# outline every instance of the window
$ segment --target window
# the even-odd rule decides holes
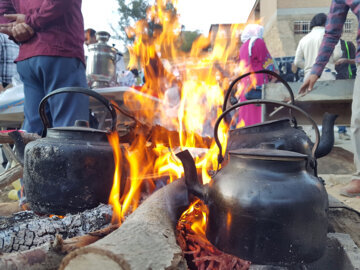
[[[310,32],[310,21],[295,21],[294,24],[294,34],[306,34]],[[352,21],[353,20],[347,19],[344,24],[344,32],[347,33],[351,33],[352,31]]]
[[[345,22],[344,27],[344,31],[345,33],[349,33],[352,32],[352,20],[347,19]]]
[[[295,21],[294,24],[294,33],[297,34],[306,34],[310,32],[310,21]]]

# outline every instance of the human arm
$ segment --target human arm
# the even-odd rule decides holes
[[[5,43],[5,35],[0,34],[0,59],[3,59],[5,56],[5,47],[4,49]],[[0,75],[3,74],[4,74],[5,63],[4,62],[6,61],[0,61]],[[2,84],[3,80],[2,76],[0,76],[0,91],[4,90],[3,89],[3,85]]]
[[[25,23],[27,24],[36,31],[40,30],[45,27],[50,23],[58,18],[68,12],[69,8],[74,2],[71,0],[44,0],[40,7],[40,8],[33,10],[30,14],[26,14]]]
[[[263,39],[257,39],[254,44],[252,51],[251,61],[257,62],[262,64],[262,68],[268,70],[272,71],[278,74],[279,74],[279,72],[274,61],[274,60],[270,54]],[[276,78],[272,76],[268,76],[269,81],[274,82],[276,81]]]
[[[12,0],[1,0],[0,3],[0,23],[6,23],[10,21],[6,18],[2,16],[5,14],[12,14],[16,13],[16,11],[11,1]]]
[[[343,54],[343,52],[341,48],[341,44],[340,39],[338,43],[337,43],[335,47],[332,55],[333,59],[335,62],[341,58]]]
[[[304,68],[304,62],[305,64],[304,60],[305,56],[304,58],[304,52],[302,48],[302,44],[301,39],[296,50],[294,61],[294,65],[299,68]]]
[[[323,70],[334,50],[334,48],[338,42],[342,33],[343,26],[348,12],[349,8],[345,2],[346,1],[342,1],[332,0],[332,2],[328,16],[325,28],[325,34],[322,42],[320,48],[319,53],[316,59],[315,63],[312,68],[311,73],[320,77]]]
[[[335,63],[335,65],[346,64],[355,64],[355,59],[339,58],[341,59],[338,59]]]
[[[18,42],[24,42],[31,38],[34,34],[35,33],[33,29],[28,25],[25,22],[25,15],[23,14],[9,14],[3,16],[11,21],[10,23],[5,23],[0,25],[0,32],[4,33],[12,37]]]

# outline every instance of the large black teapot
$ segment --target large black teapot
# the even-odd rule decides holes
[[[107,203],[112,186],[115,167],[112,148],[108,141],[107,135],[115,130],[116,120],[116,113],[111,103],[95,91],[78,87],[57,89],[44,97],[39,106],[39,111],[47,136],[29,143],[25,146],[24,161],[24,173],[23,177],[26,196],[32,210],[38,213],[63,215],[69,213],[74,213],[95,207],[100,203]],[[73,127],[62,127],[50,128],[50,124],[45,112],[46,101],[51,97],[63,93],[82,93],[97,99],[107,108],[111,115],[112,123],[109,131],[89,128],[85,121],[77,121]]]
[[[228,139],[227,150],[233,150],[241,148],[259,148],[263,142],[273,143],[276,149],[287,150],[310,155],[313,144],[310,139],[303,130],[302,127],[298,126],[295,117],[293,117],[290,110],[290,117],[276,120],[268,121],[261,123],[236,129],[230,130]],[[322,132],[320,141],[315,154],[316,159],[327,155],[332,149],[334,142],[334,123],[337,117],[337,115],[326,113],[325,112],[322,123]],[[283,84],[289,93],[290,103],[291,105],[295,105],[294,95],[289,84],[276,73],[268,70],[258,70],[260,71],[246,73],[236,78],[230,85],[225,95],[223,106],[223,112],[227,111],[226,116],[229,116],[229,114],[233,109],[227,108],[229,99],[233,94],[234,86],[244,78],[252,75],[261,73],[270,75],[277,78],[278,81]],[[258,104],[255,99],[253,103],[246,103],[249,104]],[[237,101],[234,98],[232,100]]]
[[[217,171],[208,185],[202,185],[198,180],[195,164],[190,154],[187,150],[177,154],[183,164],[185,172],[185,179],[189,192],[203,200],[209,209],[209,213],[206,231],[207,239],[218,248],[223,251],[251,261],[256,264],[279,265],[294,265],[301,262],[307,263],[320,259],[325,249],[327,230],[328,197],[322,180],[316,176],[316,160],[314,155],[319,142],[319,131],[315,123],[304,111],[293,105],[287,105],[305,114],[314,127],[316,134],[316,140],[309,155],[296,152],[276,149],[272,143],[264,143],[261,148],[229,150],[221,169]],[[218,127],[225,114],[221,114],[215,126],[215,140],[219,148],[219,162],[223,161],[221,145],[218,138]],[[272,101],[282,106],[282,102]],[[271,101],[261,101],[265,103]]]

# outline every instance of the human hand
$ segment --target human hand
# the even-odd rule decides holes
[[[16,24],[25,23],[25,18],[26,20],[25,14],[4,14],[4,18],[8,19],[8,20],[12,21],[13,24]]]
[[[28,24],[24,23],[19,23],[14,26],[12,30],[12,35],[16,41],[21,42],[23,42],[29,40],[35,33],[34,31]]]
[[[346,64],[348,62],[346,58],[342,58],[338,59],[335,63],[335,65]]]
[[[12,30],[13,28],[12,22],[11,24],[1,24],[0,27],[0,33],[3,33],[9,36],[13,36]]]
[[[305,94],[313,90],[314,85],[318,79],[319,77],[317,75],[313,74],[311,74],[304,82],[300,88],[298,93],[301,94]]]

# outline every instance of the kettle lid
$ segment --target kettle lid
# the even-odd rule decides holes
[[[45,137],[54,138],[61,138],[74,139],[97,140],[103,140],[107,141],[106,136],[109,132],[105,130],[94,129],[96,128],[90,128],[89,125],[88,121],[82,120],[76,120],[75,125],[73,126],[48,128],[47,131],[47,136]]]
[[[284,150],[273,149],[251,148],[242,148],[244,149],[240,149],[229,151],[229,154],[232,155],[241,156],[245,158],[256,159],[268,160],[289,161],[299,161],[307,159],[308,157],[307,155],[296,152]]]

